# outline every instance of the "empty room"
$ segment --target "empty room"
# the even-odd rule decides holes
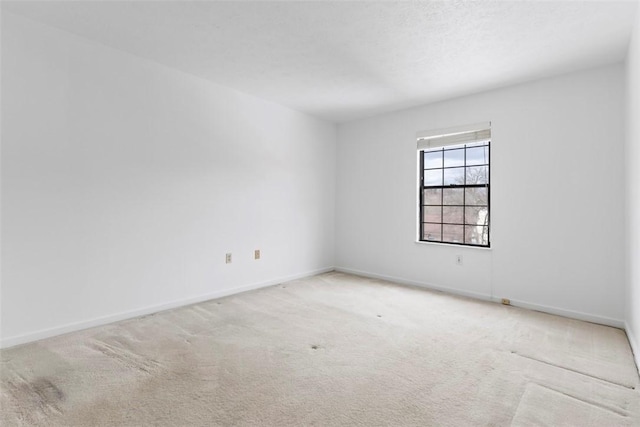
[[[640,6],[638,1],[234,1],[48,1],[0,1],[0,426],[640,426]]]

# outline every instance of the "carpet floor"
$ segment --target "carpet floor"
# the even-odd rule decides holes
[[[640,426],[639,378],[625,333],[618,329],[507,306],[333,272],[254,291],[48,339],[1,351],[0,425],[129,426],[483,426]]]

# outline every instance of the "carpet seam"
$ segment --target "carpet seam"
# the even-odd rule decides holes
[[[593,375],[573,369],[549,362],[515,352],[516,351],[511,351],[511,355],[512,354],[534,361],[558,368],[566,370],[574,373],[605,382],[610,384],[625,388],[631,390],[635,390],[635,386],[629,386],[624,384],[609,380]]]

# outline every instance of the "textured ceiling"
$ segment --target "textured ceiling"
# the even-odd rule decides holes
[[[2,1],[3,10],[22,15],[232,88],[332,121],[341,122],[534,79],[624,60],[638,2],[515,1],[332,2],[158,2],[142,1],[116,2]]]

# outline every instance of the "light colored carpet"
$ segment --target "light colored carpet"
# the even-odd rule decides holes
[[[291,426],[307,425],[416,426],[536,425],[615,426],[640,426],[640,397],[637,371],[623,330],[339,273],[328,273],[306,279],[20,346],[1,352],[1,426],[25,425],[122,426],[250,425]]]

